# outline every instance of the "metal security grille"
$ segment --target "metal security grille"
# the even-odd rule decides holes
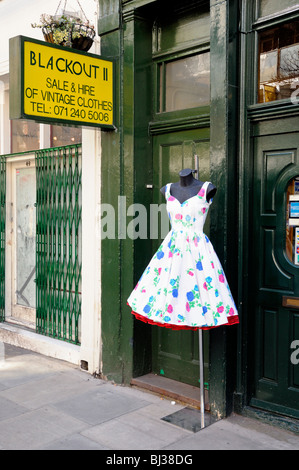
[[[37,229],[36,242],[37,246],[36,267],[36,297],[37,319],[36,328],[38,333],[76,344],[80,344],[81,298],[81,272],[82,268],[81,245],[81,220],[82,216],[81,193],[82,168],[81,161],[81,145],[75,145],[66,147],[36,151],[37,204]]]
[[[5,202],[6,198],[5,196],[6,192],[6,160],[4,156],[0,156],[0,322],[4,322],[5,318],[5,230],[6,210],[6,206]]]

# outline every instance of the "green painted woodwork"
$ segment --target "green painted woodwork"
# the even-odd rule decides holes
[[[102,375],[118,383],[129,383],[132,373],[132,363],[133,320],[125,309],[126,314],[121,312],[121,296],[122,266],[120,260],[122,260],[122,240],[117,237],[113,239],[103,239],[101,243],[102,277],[102,297],[101,302],[102,314],[101,318],[102,330]],[[120,80],[120,72],[123,68],[120,55],[121,41],[122,37],[121,32],[119,30],[108,32],[101,37],[101,52],[115,59],[115,94],[117,103],[115,121],[117,132],[102,132],[102,152],[101,169],[102,173],[101,198],[102,202],[111,204],[118,215],[118,196],[123,194],[123,152],[122,148],[123,130],[121,123],[123,116],[123,110],[122,99],[123,93]],[[128,240],[124,240],[127,242],[126,251],[128,257],[126,279],[133,283],[133,247]],[[128,172],[127,184],[131,185],[133,166]],[[128,202],[133,200],[132,187],[127,190]],[[132,164],[128,161],[128,167]]]
[[[6,210],[6,160],[4,156],[0,156],[0,322],[4,322],[5,318],[5,244]]]
[[[237,41],[238,21],[238,3],[234,0],[224,2],[220,0],[211,0],[210,19],[211,94],[210,137],[211,180],[218,189],[213,206],[210,228],[214,247],[224,268],[234,297],[238,308],[237,285],[238,280],[236,251],[237,247],[237,209],[236,205],[237,191],[237,179],[236,170],[237,152],[236,139],[238,126],[237,115],[237,94],[238,75],[237,71],[238,57]],[[235,385],[236,365],[236,337],[239,326],[216,328],[210,332],[210,368],[209,373],[211,413],[219,417],[225,417],[232,409],[232,398]]]
[[[286,240],[286,191],[290,180],[299,175],[299,133],[287,133],[295,128],[296,117],[287,126],[282,120],[272,123],[272,129],[280,127],[279,135],[263,136],[267,131],[267,125],[259,124],[254,141],[254,172],[251,196],[252,200],[251,227],[250,235],[251,243],[249,273],[251,325],[251,353],[254,358],[252,365],[251,405],[299,418],[299,386],[297,366],[291,362],[291,343],[298,339],[299,325],[299,309],[283,306],[283,297],[293,298],[299,297],[299,268],[289,261],[285,252]]]
[[[199,164],[199,179],[203,181],[210,181],[209,127],[200,129],[185,130],[153,136],[153,166],[154,170],[153,181],[154,191],[153,200],[154,204],[164,204],[165,200],[159,189],[167,183],[178,181],[180,171],[184,168],[195,168],[194,156],[198,154]],[[154,373],[199,387],[199,355],[198,332],[186,331],[173,331],[163,328],[152,326],[152,369]],[[209,334],[204,332],[205,383],[208,383],[209,367]],[[153,252],[156,251],[161,242],[160,238],[153,241]],[[209,214],[205,226],[205,232],[209,237]]]
[[[98,34],[101,35],[110,32],[119,28],[119,23],[120,19],[119,12],[119,0],[100,0],[99,3],[99,13],[98,30]]]
[[[41,334],[76,344],[80,344],[81,300],[81,272],[82,268],[81,227],[82,212],[81,191],[82,175],[81,148],[80,145],[36,151],[37,208],[36,219],[37,228],[36,246],[36,331]]]
[[[122,0],[122,8],[124,16],[127,12],[131,12],[133,8],[134,11],[135,10],[153,3],[155,3],[158,1],[156,0]],[[101,1],[103,0],[99,0]]]

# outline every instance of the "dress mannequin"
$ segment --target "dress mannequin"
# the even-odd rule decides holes
[[[208,181],[202,182],[194,178],[192,169],[185,169],[179,172],[180,180],[175,183],[169,183],[161,189],[166,199],[167,211],[171,225],[171,229],[168,233],[149,263],[128,299],[128,303],[132,312],[137,319],[153,325],[179,330],[184,329],[209,329],[238,323],[238,312],[231,294],[227,280],[221,264],[211,242],[204,232],[204,226],[211,203],[211,198],[216,194],[216,187]]]
[[[171,195],[175,197],[181,204],[187,200],[197,195],[204,183],[198,180],[193,177],[193,170],[189,169],[184,169],[179,172],[180,181],[171,185]],[[207,192],[207,200],[208,202],[215,196],[217,189],[213,184],[209,184]],[[165,195],[166,186],[160,189],[162,194]]]

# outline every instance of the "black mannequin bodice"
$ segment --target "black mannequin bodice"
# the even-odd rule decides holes
[[[198,180],[193,177],[193,170],[189,169],[181,170],[179,174],[180,178],[179,182],[173,183],[170,189],[171,195],[175,197],[181,204],[187,200],[195,196],[199,191],[204,184],[202,181]],[[208,202],[215,196],[217,189],[214,185],[210,183],[207,190],[207,200]],[[160,189],[162,194],[165,195],[166,186]]]

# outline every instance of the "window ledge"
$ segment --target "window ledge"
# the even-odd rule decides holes
[[[276,118],[286,116],[299,114],[299,95],[297,95],[293,101],[290,99],[282,100],[266,103],[252,105],[247,108],[248,117],[253,120],[257,119],[259,120],[263,119]]]
[[[167,132],[174,132],[179,130],[208,127],[210,126],[210,114],[208,113],[206,114],[193,116],[191,117],[182,117],[174,119],[156,121],[149,124],[149,132],[151,135],[164,133]]]

